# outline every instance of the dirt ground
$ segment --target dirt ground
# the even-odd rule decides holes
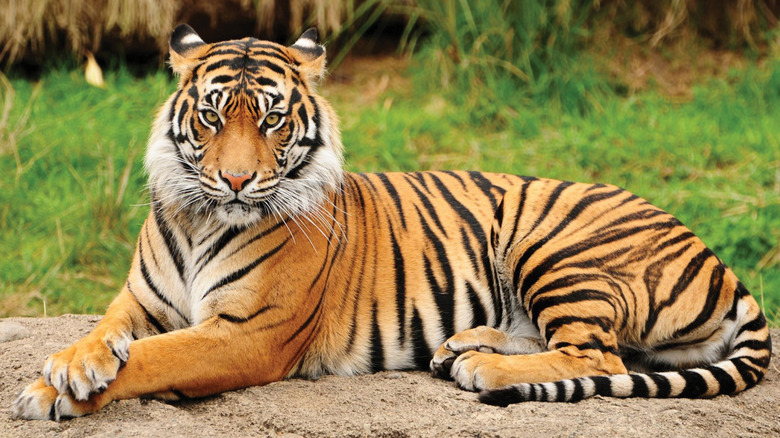
[[[11,417],[9,408],[14,398],[29,382],[38,377],[45,357],[85,335],[100,318],[87,315],[67,315],[53,318],[11,318],[0,321],[0,339],[4,334],[3,326],[20,324],[27,329],[26,337],[0,343],[0,437],[84,437],[163,436],[170,437],[251,436],[360,437],[522,436],[567,437],[586,436],[759,437],[780,436],[780,356],[780,331],[773,330],[775,356],[770,371],[759,386],[734,397],[724,396],[709,400],[664,400],[596,398],[573,404],[529,403],[502,408],[479,404],[474,394],[459,390],[451,383],[435,379],[422,372],[387,372],[356,377],[325,377],[317,381],[295,379],[227,393],[206,399],[169,404],[153,400],[130,400],[115,402],[93,415],[61,422],[19,420]]]

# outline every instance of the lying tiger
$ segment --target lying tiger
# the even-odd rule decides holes
[[[758,304],[733,273],[678,220],[633,194],[614,186],[475,172],[349,173],[343,170],[342,146],[335,113],[314,87],[325,71],[325,49],[317,43],[317,30],[309,29],[290,47],[250,38],[207,45],[190,26],[180,25],[172,33],[169,56],[180,85],[160,111],[152,131],[145,160],[153,208],[140,233],[127,282],[98,325],[88,336],[46,360],[42,378],[28,386],[13,404],[14,413],[23,418],[58,419],[92,413],[114,400],[150,395],[169,400],[204,396],[297,376],[350,375],[386,370],[426,369],[480,395],[482,402],[500,405],[528,400],[575,401],[598,394],[617,397],[709,397],[740,392],[762,380],[770,360],[770,334]]]

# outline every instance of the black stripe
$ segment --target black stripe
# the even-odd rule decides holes
[[[402,208],[400,197],[393,184],[389,180],[386,174],[382,173],[377,173],[376,175],[382,183],[389,195],[395,205],[397,211],[399,216],[404,230],[407,228],[404,212]]]
[[[222,84],[236,80],[237,79],[233,76],[229,75],[219,75],[211,79],[211,83],[214,84]]]
[[[189,108],[189,102],[186,100],[182,100],[180,106],[178,110],[178,114],[176,123],[179,128],[180,134],[177,140],[179,143],[183,143],[187,138],[185,134],[184,136],[184,131],[183,127],[185,122],[185,118],[188,114]]]
[[[141,308],[144,311],[145,317],[159,333],[166,333],[168,330],[160,323],[158,319],[153,316],[148,310],[138,299],[138,298],[132,290],[129,281],[127,281],[126,284],[128,291],[134,298],[136,302]]]
[[[559,349],[563,348],[567,346],[572,346],[576,348],[581,351],[586,350],[598,350],[606,353],[617,354],[617,347],[610,345],[605,345],[602,340],[593,335],[590,336],[590,341],[584,343],[578,344],[572,344],[565,342],[556,343],[554,346],[555,349]]]
[[[748,348],[759,351],[766,350],[768,345],[766,341],[763,341],[750,339],[741,342],[735,345],[732,349],[732,351],[736,351],[743,348]]]
[[[143,246],[139,242],[138,248],[141,273],[147,286],[155,295],[159,300],[172,309],[184,320],[190,325],[189,319],[164,296],[159,290],[152,279],[145,262],[142,247]]]
[[[533,383],[529,383],[531,384],[528,384],[528,390],[529,388],[527,399],[530,401],[538,401],[536,389],[537,385]]]
[[[644,397],[646,398],[650,396],[649,388],[645,379],[639,375],[633,374],[630,375],[633,385],[631,392],[631,396],[638,397]]]
[[[656,390],[655,397],[660,398],[668,398],[671,392],[671,384],[666,376],[659,374],[656,373],[652,374],[648,374],[648,375],[656,386]]]
[[[260,308],[256,311],[248,316],[242,317],[221,313],[217,316],[220,318],[233,323],[243,323],[247,322],[260,315],[266,312],[275,306],[266,305]]]
[[[742,325],[737,332],[735,338],[739,336],[746,331],[756,332],[765,328],[766,326],[766,320],[763,314],[760,313],[756,318]]]
[[[431,218],[435,223],[440,232],[447,238],[447,234],[442,224],[434,206],[431,204],[429,196],[427,196],[412,182],[412,178],[408,175],[403,175],[409,185],[414,191],[418,197]]]
[[[446,339],[454,335],[454,300],[451,292],[452,282],[448,280],[445,286],[445,291],[440,287],[435,277],[430,259],[424,253],[423,258],[423,262],[426,279],[434,299],[437,313],[440,317],[440,323]]]
[[[479,246],[476,252],[481,255],[480,266],[480,271],[486,273],[494,273],[495,268],[490,259],[487,247],[488,241],[481,224],[466,206],[459,202],[455,197],[435,174],[431,173],[427,173],[444,199],[450,206],[456,214],[460,217],[471,232],[472,235]],[[496,282],[496,275],[485,275],[490,290],[500,290],[500,284]],[[503,315],[503,308],[499,307],[499,315]],[[509,299],[508,294],[503,294],[502,298]],[[510,303],[504,301],[504,305],[509,308]]]
[[[546,296],[535,295],[530,305],[530,310],[533,325],[538,327],[538,320],[542,312],[552,307],[567,304],[589,301],[603,301],[610,305],[615,313],[617,313],[614,305],[612,295],[598,290],[584,289],[586,290],[576,290],[562,295]]]
[[[424,335],[423,323],[416,308],[414,308],[412,318],[411,327],[412,331],[411,335],[413,343],[413,347],[414,361],[417,369],[424,370],[428,369],[431,358],[431,349],[426,342]]]
[[[298,116],[302,125],[302,129],[304,133],[307,131],[306,126],[307,126],[309,122],[308,113],[306,109],[305,105],[300,105],[298,109]]]
[[[588,378],[594,383],[596,394],[607,396],[611,396],[613,395],[611,387],[611,378],[608,376],[593,376]]]
[[[257,49],[270,50],[275,52],[281,56],[287,57],[287,54],[281,48],[278,44],[274,43],[267,42],[262,40],[257,40],[253,39],[251,43],[251,49]]]
[[[264,67],[280,75],[284,75],[285,73],[285,69],[281,66],[268,60],[262,60],[256,63],[257,68],[258,67]]]
[[[228,257],[229,257],[237,253],[256,241],[263,238],[277,230],[283,226],[285,226],[290,218],[286,217],[285,219],[260,232],[251,238],[247,240],[243,243],[231,253]]]
[[[471,283],[466,282],[466,292],[469,299],[471,309],[472,313],[472,321],[471,326],[474,327],[488,324],[487,323],[487,318],[485,309]]]
[[[722,292],[724,274],[726,269],[725,265],[719,264],[712,269],[709,288],[705,302],[696,318],[687,326],[677,330],[672,336],[674,338],[680,338],[699,328],[712,317]]]
[[[278,83],[274,80],[263,76],[257,76],[259,77],[255,77],[255,81],[258,86],[265,86],[278,87]]]
[[[580,199],[576,205],[569,209],[565,217],[558,220],[558,225],[541,239],[536,242],[521,255],[516,265],[513,277],[513,284],[517,287],[521,269],[534,254],[543,246],[550,241],[573,222],[585,209],[596,203],[616,196],[626,192],[621,189],[614,191],[590,195]],[[548,214],[564,189],[574,184],[564,182],[559,185],[551,196],[546,205],[543,214],[539,217],[534,225],[528,232],[526,236],[530,234],[541,222]],[[521,289],[521,296],[525,296],[531,285],[535,283],[547,269],[543,272],[538,266],[524,279]],[[559,257],[554,257],[552,264],[565,258]],[[544,261],[549,262],[550,258]]]
[[[521,218],[523,217],[524,208],[527,197],[527,192],[532,180],[523,184],[521,188],[520,199],[519,205],[517,206],[515,219],[513,227],[511,232],[507,241],[509,243],[506,248],[507,252],[512,247],[511,242],[515,242],[515,237],[520,225]],[[502,198],[502,206],[504,201]],[[502,220],[503,218],[503,212],[502,214]]]
[[[735,366],[737,370],[748,387],[752,386],[756,383],[758,379],[758,375],[755,369],[746,363],[745,358],[737,358],[730,360]]]
[[[537,398],[541,401],[547,401],[548,396],[546,388],[543,384],[538,384],[538,386],[540,390],[539,398]]]
[[[424,236],[432,244],[438,262],[437,267],[443,278],[444,283],[443,288],[438,282],[431,261],[426,254],[423,254],[425,275],[437,306],[446,339],[454,335],[454,275],[444,246],[428,225],[420,213],[419,209],[415,206],[422,228]]]
[[[208,51],[208,57],[217,56],[229,55],[237,57],[242,57],[246,55],[245,50],[238,48],[234,45],[226,46],[221,45],[219,46],[212,46],[212,49]]]
[[[286,238],[282,243],[244,267],[235,271],[224,277],[210,288],[201,298],[201,300],[208,296],[211,292],[242,278],[267,259],[277,252],[288,242],[290,238]]]
[[[767,368],[770,362],[771,355],[767,350],[767,355],[759,358],[755,358],[750,356],[741,357],[741,359],[752,364],[762,372],[761,368]],[[769,339],[767,339],[767,345],[769,345]]]
[[[384,369],[384,355],[382,341],[380,333],[380,329],[377,316],[377,303],[374,301],[372,312],[372,319],[371,352],[371,368],[373,373]]]
[[[721,368],[717,366],[708,366],[706,369],[710,372],[717,381],[719,385],[719,394],[727,394],[729,395],[735,393],[737,389],[735,380],[728,372]]]
[[[650,307],[645,326],[642,333],[642,338],[645,338],[652,329],[657,321],[660,313],[664,308],[671,307],[689,286],[701,270],[706,260],[713,256],[712,252],[707,248],[705,248],[696,255],[692,257],[670,292],[669,293],[669,298],[657,304],[650,300]]]
[[[566,387],[564,381],[560,380],[555,382],[556,392],[556,396],[554,401],[558,402],[562,402],[566,401]]]
[[[506,191],[502,188],[495,185],[486,178],[482,172],[471,171],[467,174],[473,182],[490,202],[492,211],[496,211],[497,207],[497,198],[503,196]],[[492,193],[495,190],[497,194]]]
[[[288,103],[288,108],[292,108],[292,106],[300,102],[302,97],[300,92],[299,92],[297,88],[293,88],[291,92],[290,97]]]
[[[683,390],[678,396],[682,398],[697,398],[703,395],[707,392],[708,388],[707,384],[703,376],[696,372],[689,370],[683,370],[678,373],[685,379],[685,386]]]
[[[208,251],[204,252],[197,260],[196,265],[199,265],[199,270],[200,270],[211,261],[233,240],[244,232],[245,227],[241,226],[230,226],[218,239],[218,240],[211,245]]]
[[[620,225],[628,225],[632,223],[637,222],[641,224],[646,223],[651,219],[660,216],[665,216],[665,220],[671,223],[670,229],[671,228],[682,224],[675,218],[662,210],[648,204],[648,208],[630,213],[619,217],[613,221],[593,231],[593,234],[597,235],[609,231],[613,231]]]
[[[589,317],[567,316],[552,319],[545,325],[545,340],[549,341],[556,330],[563,326],[579,322],[590,325],[596,325],[600,327],[605,334],[611,331],[613,325],[609,319],[601,317]]]
[[[405,340],[406,292],[404,259],[398,241],[392,228],[392,224],[388,224],[390,232],[390,238],[392,246],[394,267],[396,302],[396,307],[399,330],[399,345],[404,345]]]

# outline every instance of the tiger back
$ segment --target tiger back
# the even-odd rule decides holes
[[[756,384],[766,372],[771,352],[767,324],[756,302],[730,270],[678,219],[618,187],[489,173],[444,171],[364,174],[345,172],[337,116],[315,89],[325,70],[325,51],[310,29],[290,47],[250,38],[207,45],[188,25],[175,28],[170,43],[172,68],[179,77],[178,89],[161,108],[153,127],[145,160],[152,207],[139,237],[127,282],[96,328],[82,340],[46,359],[42,378],[28,386],[12,406],[16,416],[61,419],[92,413],[114,400],[150,395],[169,400],[198,397],[298,376],[350,375],[388,369],[427,369],[467,390],[482,391],[482,401],[502,405],[523,400],[572,401],[591,396],[702,397],[736,393]]]

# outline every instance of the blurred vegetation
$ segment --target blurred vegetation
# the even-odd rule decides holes
[[[342,57],[361,35],[380,27],[379,16],[403,17],[396,40],[412,58],[400,79],[386,73],[386,65],[365,74],[373,75],[361,89],[339,83],[339,69],[321,89],[340,114],[349,170],[363,171],[438,169],[474,169],[621,185],[676,215],[699,235],[733,269],[764,306],[771,319],[780,322],[780,122],[780,50],[775,18],[780,5],[774,0],[703,1],[665,0],[654,2],[547,0],[404,1],[345,1],[337,34],[345,36],[335,57]],[[149,209],[141,161],[155,109],[176,86],[166,70],[135,77],[120,58],[105,73],[105,90],[88,86],[76,60],[50,62],[35,82],[13,68],[7,80],[1,76],[0,153],[0,267],[0,315],[101,313],[124,280],[139,228]],[[289,5],[306,5],[300,18],[305,24],[317,21],[316,0],[300,1]],[[245,0],[247,7],[258,7],[269,2]]]

